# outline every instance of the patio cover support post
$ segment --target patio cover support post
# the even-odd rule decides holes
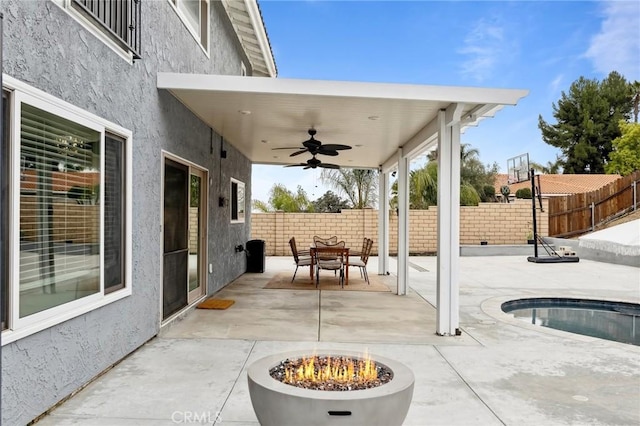
[[[460,197],[460,117],[463,105],[457,104],[452,104],[445,110],[440,111],[438,117],[438,214],[437,285],[437,310],[436,335],[459,335],[459,257]]]
[[[379,190],[378,227],[378,275],[387,275],[389,271],[389,187],[389,173],[384,171],[380,170],[379,175],[379,182],[378,186]]]
[[[397,270],[397,295],[403,295],[407,294],[409,241],[409,158],[405,156],[402,147],[398,151],[398,231]]]

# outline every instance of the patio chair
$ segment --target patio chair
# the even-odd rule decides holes
[[[337,236],[333,236],[328,238],[323,238],[318,236],[314,236],[313,239],[315,247],[319,244],[330,245],[334,245],[338,243],[338,241]],[[324,255],[323,253],[323,260],[332,260],[336,258],[334,256],[333,258],[329,255]]]
[[[295,250],[299,257],[309,257],[311,256],[310,251],[309,249],[303,250],[299,250],[297,247],[296,240],[295,242],[295,237],[291,237],[290,241],[290,245],[292,243],[293,245],[292,250]]]
[[[291,282],[293,282],[297,273],[297,269],[301,266],[311,266],[312,261],[311,257],[301,257],[296,249],[295,238],[292,237],[289,241],[289,243],[294,260],[296,264],[296,268]]]
[[[352,259],[354,260],[360,257],[365,250],[367,244],[368,238],[364,236],[362,244],[362,248],[359,250],[351,250],[350,253],[350,263]]]
[[[354,266],[360,268],[360,272],[361,276],[366,280],[367,284],[370,284],[366,267],[368,262],[369,255],[370,255],[373,243],[373,239],[366,239],[365,245],[359,258],[353,259],[350,257],[349,263],[349,267]]]
[[[344,277],[345,249],[345,241],[341,241],[334,244],[325,244],[321,242],[316,242],[315,252],[316,280],[316,287],[319,287],[320,270],[333,270],[335,276],[339,271],[339,281],[342,287],[344,287]]]

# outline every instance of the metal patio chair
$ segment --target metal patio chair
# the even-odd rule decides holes
[[[370,284],[368,273],[366,268],[373,244],[373,240],[367,238],[360,256],[359,258],[350,258],[349,263],[349,267],[354,266],[359,268],[361,276],[366,280],[367,284]]]
[[[289,241],[290,248],[295,262],[296,264],[296,268],[291,282],[293,282],[297,273],[298,268],[301,266],[307,266],[311,267],[312,263],[312,260],[310,256],[306,256],[302,257],[297,250],[294,236]]]
[[[321,242],[316,242],[314,253],[315,253],[316,281],[316,287],[319,287],[320,270],[333,270],[335,276],[339,271],[339,281],[342,287],[344,287],[344,266],[347,254],[344,241],[340,241],[335,244],[325,244]]]

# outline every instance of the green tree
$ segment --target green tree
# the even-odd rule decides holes
[[[617,173],[623,175],[627,175],[636,170],[640,170],[640,124],[621,121],[619,125],[622,131],[622,135],[612,141],[613,149],[609,156],[609,161],[605,167],[607,173]]]
[[[410,171],[409,176],[409,209],[428,209],[428,207],[437,205],[437,163],[430,161],[424,167]],[[390,208],[396,209],[398,205],[398,184],[397,180],[391,186]]]
[[[344,209],[349,208],[349,202],[341,198],[332,191],[328,191],[315,201],[313,203],[314,211],[320,213],[337,213]]]
[[[475,190],[475,195],[463,200],[467,204],[463,204],[462,192],[461,195],[461,205],[477,205],[476,198],[482,201],[490,201],[492,194],[486,197],[484,189],[487,186],[493,186],[495,182],[495,178],[499,169],[498,163],[494,163],[490,165],[484,165],[479,158],[479,151],[468,144],[461,144],[461,185],[467,185]]]
[[[530,167],[539,172],[546,174],[558,174],[563,168],[563,161],[560,156],[556,155],[556,161],[547,161],[547,165],[542,165],[536,162],[530,162]]]
[[[613,71],[601,82],[581,77],[572,83],[567,94],[563,91],[557,105],[553,104],[553,114],[557,124],[548,124],[540,115],[538,124],[544,142],[561,149],[563,156],[563,173],[603,173],[605,162],[612,149],[611,142],[621,134],[618,123],[621,119],[629,119],[632,107],[630,86],[620,74]]]
[[[253,209],[254,209],[261,212],[267,212],[271,211],[269,204],[264,202],[265,201],[257,200],[253,200]]]
[[[349,200],[353,209],[360,209],[368,207],[375,207],[377,200],[378,176],[378,171],[371,169],[324,169],[320,176],[321,181],[329,185],[338,192],[338,195],[345,195]]]
[[[479,158],[479,151],[468,144],[461,144],[460,205],[467,206],[477,205],[482,201],[495,201],[495,196],[494,182],[498,169],[498,164],[484,166]],[[411,209],[426,209],[430,206],[437,205],[437,189],[438,173],[437,154],[429,154],[427,164],[421,168],[410,171],[409,182],[409,205]],[[397,208],[397,181],[392,184],[392,196],[390,202],[390,208]]]
[[[427,209],[428,207],[437,205],[437,194],[438,168],[436,162],[429,162],[422,168],[410,171],[410,178],[409,185],[410,187],[409,196],[410,209]],[[397,184],[396,191],[397,193]]]
[[[298,212],[313,212],[313,205],[308,199],[306,193],[300,185],[297,188],[296,194],[289,190],[282,184],[274,184],[270,191],[269,203],[267,204],[259,200],[253,200],[253,208],[262,212],[271,211]]]

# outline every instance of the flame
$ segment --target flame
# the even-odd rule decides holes
[[[334,357],[328,356],[321,358],[315,355],[311,357],[303,357],[297,367],[291,365],[286,369],[284,383],[293,384],[303,381],[312,382],[362,383],[372,382],[378,380],[378,374],[375,362],[371,360],[370,356],[366,355],[362,358],[340,357]]]

